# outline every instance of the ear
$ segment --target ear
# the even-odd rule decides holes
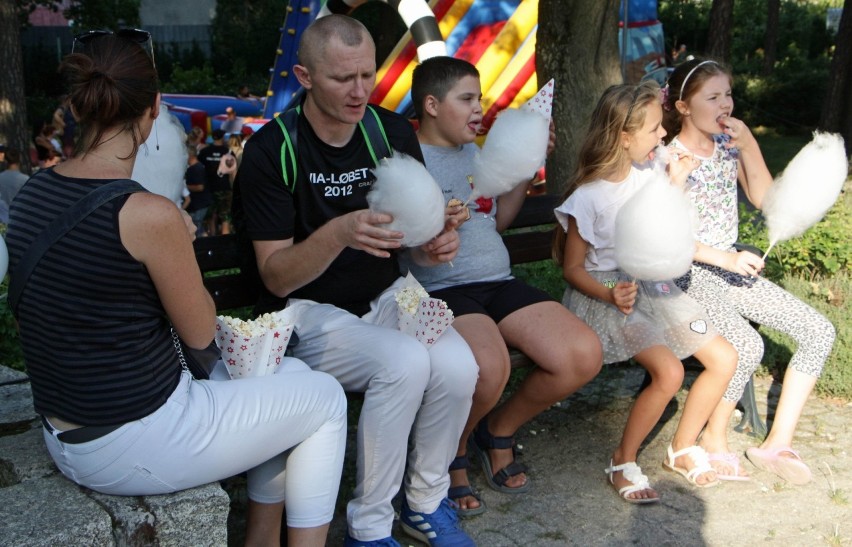
[[[437,112],[440,102],[434,95],[427,95],[424,99],[423,112],[429,114],[430,116],[437,117]]]
[[[305,66],[297,64],[293,66],[293,71],[296,77],[299,82],[306,90],[312,88],[312,84],[309,70]]]
[[[675,103],[675,107],[680,115],[688,115],[688,106],[685,101],[681,100],[677,100]]]
[[[625,131],[621,131],[620,142],[623,149],[628,150],[632,142],[632,137],[629,133]]]
[[[155,98],[154,104],[152,108],[152,118],[155,119],[159,116],[161,103],[161,94],[162,93],[158,92]]]

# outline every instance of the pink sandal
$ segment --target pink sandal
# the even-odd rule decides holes
[[[760,469],[771,472],[793,484],[798,485],[808,484],[812,477],[811,472],[798,453],[790,447],[782,447],[766,449],[752,447],[746,450],[746,455],[753,464]],[[790,455],[782,455],[786,453]]]
[[[752,479],[747,475],[740,475],[741,462],[737,454],[730,452],[718,452],[716,453],[707,453],[708,460],[716,472],[716,476],[719,480],[728,481],[749,481]],[[733,469],[733,473],[724,473],[711,464],[715,461],[721,462]]]

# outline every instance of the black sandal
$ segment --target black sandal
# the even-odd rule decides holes
[[[456,505],[456,512],[460,518],[465,518],[475,516],[484,513],[487,509],[485,503],[470,485],[461,485],[448,488],[448,496]],[[449,471],[464,469],[469,469],[471,465],[467,455],[455,457],[449,467]],[[479,507],[466,509],[461,507],[456,500],[469,496],[474,498],[479,502]]]
[[[517,452],[514,437],[495,437],[488,431],[487,416],[475,427],[469,446],[476,452],[482,466],[487,481],[490,487],[500,492],[513,494],[527,492],[531,486],[529,479],[520,487],[509,487],[505,485],[509,478],[527,472],[527,466],[514,461],[495,473],[492,469],[488,450],[495,449],[513,449],[513,458],[517,458]]]

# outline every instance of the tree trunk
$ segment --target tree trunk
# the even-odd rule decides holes
[[[713,0],[710,16],[708,36],[707,55],[719,60],[726,61],[729,57],[731,37],[730,36],[733,20],[733,0]]]
[[[27,124],[22,54],[19,33],[20,22],[17,10],[17,3],[13,0],[0,0],[0,64],[3,68],[3,73],[0,79],[0,142],[22,151],[22,170],[30,172],[29,142]]]
[[[555,149],[547,161],[547,187],[549,193],[560,195],[574,169],[580,145],[586,132],[590,115],[601,94],[608,86],[622,82],[618,48],[618,14],[619,0],[539,0],[539,23],[536,48],[536,67],[540,86],[555,77],[553,113],[557,137]]]
[[[828,90],[823,106],[819,128],[825,131],[842,133],[845,141],[847,156],[852,152],[852,69],[850,65],[852,61],[852,0],[845,0],[835,44],[835,48],[830,71]]]
[[[766,32],[764,42],[764,60],[762,70],[762,76],[769,76],[772,74],[777,55],[777,46],[779,29],[780,9],[780,0],[767,0],[767,15]]]

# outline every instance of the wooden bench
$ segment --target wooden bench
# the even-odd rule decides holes
[[[233,235],[199,238],[194,244],[197,261],[205,277],[203,282],[213,297],[217,310],[221,311],[253,306],[258,298],[257,287],[245,281],[239,271],[240,259],[237,236]],[[556,222],[553,211],[560,201],[558,196],[544,194],[527,198],[513,223],[503,237],[512,265],[551,260],[552,229],[548,229]],[[743,408],[743,417],[735,429],[743,432],[748,425],[751,434],[763,437],[767,430],[758,413],[752,380],[749,382],[740,403]],[[512,368],[535,365],[522,352],[512,350],[511,355]],[[687,367],[693,366],[687,361]]]

